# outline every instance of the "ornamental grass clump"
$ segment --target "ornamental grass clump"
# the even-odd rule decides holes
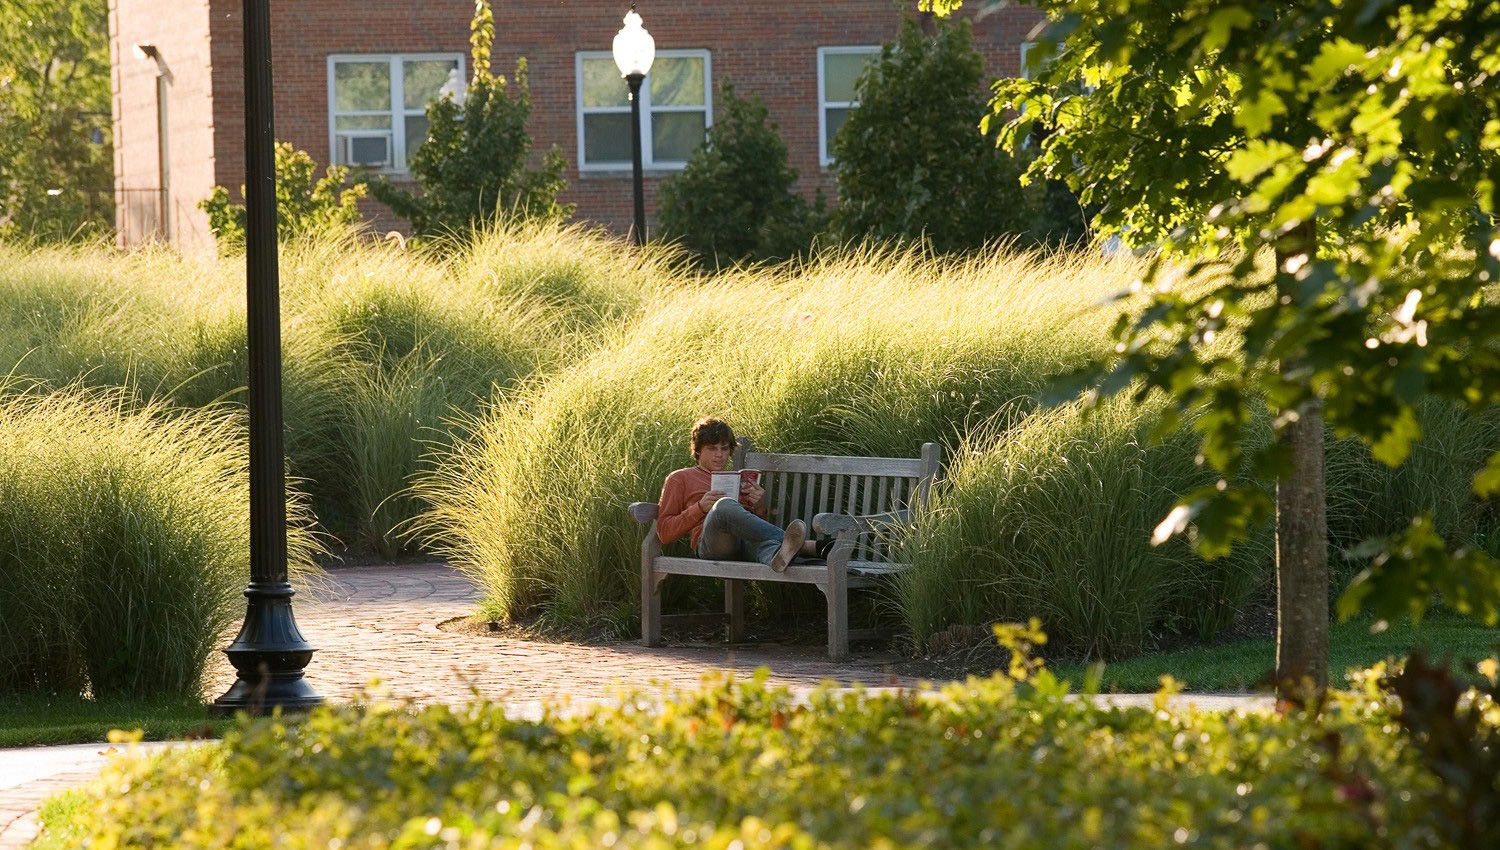
[[[675,254],[664,249],[630,253],[596,232],[551,223],[499,224],[464,243],[423,252],[335,237],[297,239],[282,249],[283,349],[286,443],[291,470],[303,479],[323,526],[390,556],[411,544],[406,525],[427,506],[407,488],[451,444],[456,424],[530,377],[547,373],[585,354],[599,334],[629,319],[663,287],[677,285]],[[0,372],[27,378],[38,393],[75,382],[94,387],[123,388],[137,404],[155,400],[174,407],[240,409],[246,380],[243,258],[192,258],[153,248],[114,254],[98,247],[58,247],[27,250],[0,244],[0,324],[13,330],[0,339]]]
[[[1260,528],[1228,557],[1206,561],[1181,540],[1153,547],[1151,533],[1182,492],[1213,482],[1212,476],[1195,463],[1189,434],[1180,431],[1158,442],[1148,438],[1157,411],[1113,400],[1086,414],[1076,404],[1051,409],[1010,427],[991,425],[973,430],[954,455],[924,517],[903,543],[903,556],[913,567],[896,578],[893,590],[913,650],[924,651],[933,635],[950,627],[1037,616],[1045,622],[1058,650],[1074,655],[1111,659],[1149,649],[1154,633],[1185,633],[1203,641],[1220,633],[1247,604],[1264,579],[1272,554],[1270,528]]]
[[[72,694],[200,698],[206,662],[242,609],[248,559],[247,456],[240,422],[206,412],[169,412],[157,403],[136,408],[122,392],[68,388],[45,395],[18,393],[9,383],[0,394],[0,659],[0,692],[41,691]],[[292,570],[308,574],[316,547],[305,506],[295,495],[289,506],[289,554]]]
[[[1127,285],[1139,269],[1132,259],[1105,261],[1079,254],[1029,255],[1002,251],[961,260],[867,250],[793,266],[731,272],[679,288],[603,339],[600,349],[544,382],[534,383],[472,425],[473,435],[419,492],[435,506],[423,527],[438,548],[485,588],[489,615],[576,631],[594,627],[629,634],[638,598],[638,552],[642,532],[623,511],[628,501],[655,501],[666,473],[692,462],[685,443],[691,422],[708,413],[721,415],[764,450],[915,457],[926,440],[956,443],[967,429],[1000,413],[1019,417],[1032,410],[1049,379],[1096,355],[1107,334],[1092,304]],[[783,611],[797,606],[801,589],[755,588],[761,606]],[[671,582],[669,595],[694,584]]]
[[[86,798],[64,808],[47,828],[97,847],[138,848],[453,848],[676,847],[743,848],[1195,848],[1441,846],[1443,788],[1393,722],[1394,704],[1376,690],[1335,694],[1323,713],[1215,712],[1165,707],[1110,708],[1072,697],[1044,671],[1023,684],[999,676],[951,685],[938,694],[817,690],[801,699],[756,680],[712,680],[700,689],[663,695],[623,694],[619,704],[566,712],[548,708],[538,720],[512,719],[500,703],[415,708],[378,703],[315,710],[305,721],[244,720],[217,744],[177,750],[156,759],[131,754],[112,762]]]

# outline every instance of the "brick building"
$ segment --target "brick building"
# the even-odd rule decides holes
[[[904,14],[914,14],[915,0],[817,0],[752,4],[727,0],[648,0],[636,4],[657,44],[657,58],[642,100],[648,215],[658,182],[675,171],[702,134],[718,84],[729,78],[741,94],[758,93],[778,125],[804,192],[833,188],[826,142],[852,105],[852,78],[868,55],[893,36]],[[122,245],[163,238],[188,251],[212,246],[205,215],[196,206],[218,184],[236,194],[244,180],[241,0],[110,0],[117,220]],[[407,155],[425,136],[424,101],[467,77],[470,0],[271,0],[276,134],[323,162],[362,164],[401,177]],[[557,146],[568,160],[566,201],[577,205],[577,216],[621,229],[628,227],[631,200],[629,118],[623,85],[609,55],[611,41],[629,4],[620,0],[506,0],[496,3],[495,67],[509,76],[518,57],[527,58],[533,106],[531,125],[535,151]],[[1010,6],[974,19],[975,41],[995,77],[1020,71],[1022,45],[1041,14],[1028,6]],[[382,228],[396,223],[372,201],[368,212]]]

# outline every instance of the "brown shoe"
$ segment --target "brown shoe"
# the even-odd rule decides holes
[[[772,570],[778,572],[784,572],[792,561],[800,552],[807,536],[807,526],[802,520],[798,519],[792,521],[786,528],[783,542],[770,563]]]

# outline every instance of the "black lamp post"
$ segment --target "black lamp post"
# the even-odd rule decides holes
[[[624,19],[624,25],[613,39],[613,57],[629,88],[631,108],[634,218],[633,234],[636,245],[644,245],[646,240],[645,209],[644,203],[640,101],[641,85],[654,60],[654,38],[643,28],[641,19],[633,4]]]
[[[250,494],[250,580],[246,590],[247,614],[238,636],[225,651],[237,673],[235,684],[212,705],[216,712],[310,709],[324,701],[302,677],[314,651],[297,628],[291,602],[294,592],[288,580],[283,439],[273,112],[269,0],[243,0],[246,145],[246,194],[247,311]]]

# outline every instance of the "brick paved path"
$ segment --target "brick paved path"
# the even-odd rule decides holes
[[[893,656],[857,653],[848,664],[829,663],[820,646],[783,647],[775,645],[670,647],[647,649],[633,642],[586,645],[437,630],[438,623],[474,612],[478,595],[469,581],[445,565],[359,567],[330,571],[335,586],[316,600],[303,593],[295,601],[298,623],[308,641],[318,648],[306,676],[318,691],[330,700],[348,700],[377,677],[393,695],[428,702],[459,702],[473,698],[471,688],[486,698],[531,701],[549,697],[608,698],[620,684],[646,686],[656,680],[691,686],[712,669],[750,671],[761,665],[771,668],[773,682],[793,687],[812,686],[826,679],[847,683],[916,685],[915,681],[899,680],[886,671]],[[222,664],[208,696],[217,696],[232,682],[232,671]]]

